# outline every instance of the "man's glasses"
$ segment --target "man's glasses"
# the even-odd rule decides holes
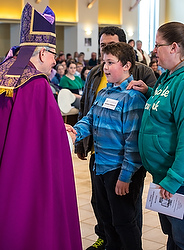
[[[50,50],[45,50],[48,52],[54,54],[54,58],[56,59],[57,57],[57,53]]]

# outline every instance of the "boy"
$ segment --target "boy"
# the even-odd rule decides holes
[[[81,119],[74,127],[77,132],[77,137],[76,142],[92,134],[94,139],[95,155],[95,190],[99,212],[104,224],[106,237],[106,249],[117,250],[122,249],[142,249],[141,244],[141,233],[136,223],[135,216],[135,203],[140,191],[135,184],[136,172],[141,166],[141,160],[138,151],[138,132],[140,127],[142,115],[146,99],[143,95],[133,90],[127,92],[126,87],[133,78],[131,75],[132,70],[135,64],[135,54],[133,48],[126,43],[120,42],[118,43],[110,44],[103,48],[104,72],[108,81],[108,85],[98,93],[97,97],[92,107],[86,116]]]

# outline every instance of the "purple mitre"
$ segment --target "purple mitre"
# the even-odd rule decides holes
[[[22,85],[23,83],[21,79],[26,67],[27,66],[34,51],[37,46],[44,47],[50,47],[56,49],[55,19],[55,15],[51,8],[47,6],[45,10],[42,14],[37,11],[28,3],[27,3],[24,8],[22,12],[21,22],[20,43],[18,47],[13,47],[8,54],[6,58],[0,66],[0,94],[6,91],[7,95],[12,96],[12,91]]]
[[[51,47],[56,48],[56,43],[55,24],[55,15],[53,11],[47,6],[45,10],[42,14],[37,11],[28,3],[27,3],[24,8],[22,13],[21,24],[20,42],[20,46],[47,46]]]
[[[55,19],[55,15],[51,8],[48,6],[47,6],[42,15],[48,20],[46,21],[49,21],[52,25],[54,23]]]

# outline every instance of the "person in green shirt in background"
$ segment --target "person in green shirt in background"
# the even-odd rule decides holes
[[[76,76],[75,75],[76,69],[76,65],[75,61],[71,60],[67,62],[67,73],[61,78],[59,86],[62,88],[67,89],[68,89],[73,93],[80,96],[78,97],[80,98],[82,94],[82,90],[84,85],[80,77]]]

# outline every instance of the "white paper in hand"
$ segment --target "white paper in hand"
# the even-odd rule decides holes
[[[183,219],[184,211],[184,195],[176,193],[174,194],[172,198],[168,199],[163,199],[160,195],[160,191],[159,186],[153,183],[150,183],[150,187],[148,193],[146,204],[146,208],[150,210],[151,210],[164,214],[180,219]]]

